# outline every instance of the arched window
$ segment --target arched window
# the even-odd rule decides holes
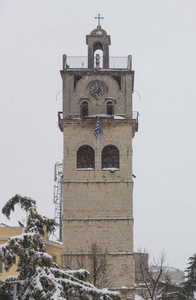
[[[114,168],[119,169],[119,151],[117,147],[113,145],[108,145],[104,147],[102,151],[102,169]]]
[[[83,103],[82,101],[81,108],[81,116],[84,116],[82,117],[87,116],[88,116],[88,104],[85,100]]]
[[[114,113],[113,106],[112,102],[107,102],[107,115],[113,115]]]
[[[94,55],[93,53],[94,59],[94,67],[103,68],[103,45],[99,42],[98,42],[93,45],[93,49]]]
[[[87,145],[84,145],[80,147],[77,152],[77,168],[80,169],[88,168],[93,169],[95,168],[95,155],[94,151],[92,147]]]

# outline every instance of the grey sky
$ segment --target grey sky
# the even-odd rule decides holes
[[[61,78],[59,72],[62,65],[62,54],[84,56],[87,52],[85,36],[98,24],[94,18],[99,12],[103,17],[102,26],[111,36],[110,56],[133,56],[133,68],[135,72],[135,80],[134,109],[140,112],[140,128],[133,141],[133,172],[137,177],[134,182],[135,249],[144,247],[157,256],[164,248],[169,265],[184,269],[188,259],[196,250],[196,187],[195,180],[196,160],[195,156],[196,150],[195,134],[196,130],[196,20],[195,16],[196,0],[124,0],[120,1],[64,0],[0,0],[0,35],[1,39],[0,56],[0,74],[1,90],[0,113],[0,169],[1,191],[0,206],[17,193],[34,198],[37,202],[40,213],[49,217],[54,217],[53,192],[53,174],[54,162],[62,160],[62,136],[57,125],[57,111],[61,111],[61,94],[56,98],[57,93],[61,90]],[[10,224],[0,213],[1,221]],[[21,221],[20,211],[16,214]]]

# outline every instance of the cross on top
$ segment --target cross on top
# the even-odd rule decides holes
[[[99,13],[97,18],[96,16],[95,19],[98,19],[98,24],[97,28],[101,28],[100,21],[100,19],[104,19],[102,16],[101,18]]]

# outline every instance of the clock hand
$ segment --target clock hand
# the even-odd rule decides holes
[[[99,86],[98,86],[95,91],[91,92],[94,93],[98,90]]]

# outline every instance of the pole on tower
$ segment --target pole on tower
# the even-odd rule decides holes
[[[59,241],[62,242],[63,228],[62,220],[63,216],[63,198],[62,179],[62,163],[57,162],[55,165],[54,170],[54,197],[53,201],[55,205],[55,210],[54,219],[59,226]]]

